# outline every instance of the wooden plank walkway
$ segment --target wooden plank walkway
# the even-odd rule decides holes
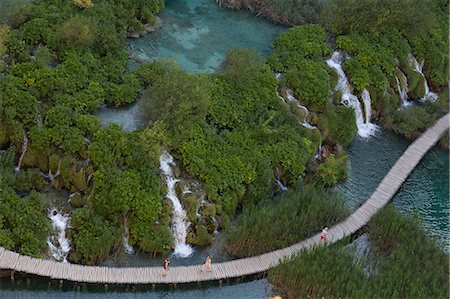
[[[319,244],[319,233],[307,239],[284,249],[277,250],[258,256],[213,264],[211,273],[202,271],[202,265],[171,267],[170,272],[166,277],[162,277],[162,267],[133,267],[125,268],[94,266],[86,266],[33,258],[10,251],[0,247],[0,269],[10,269],[52,278],[82,282],[99,283],[151,284],[162,283],[183,283],[216,280],[244,276],[263,272],[275,266],[282,260],[304,249],[310,249]],[[327,244],[331,244],[345,237],[354,233],[367,224],[376,213],[390,201],[400,187],[428,150],[434,145],[449,126],[450,120],[450,113],[441,118],[419,138],[410,145],[384,178],[371,196],[366,202],[344,221],[334,226],[329,229]]]

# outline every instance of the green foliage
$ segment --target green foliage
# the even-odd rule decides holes
[[[342,221],[347,215],[342,198],[337,194],[330,191],[320,190],[315,189],[311,186],[307,186],[302,189],[290,189],[280,196],[271,200],[266,200],[254,205],[245,207],[242,214],[238,217],[236,225],[231,227],[226,233],[225,242],[225,247],[230,254],[239,257],[245,257],[259,254],[291,245],[312,235],[318,232],[325,226]]]
[[[122,84],[112,84],[109,86],[108,97],[108,102],[112,103],[116,107],[134,102],[137,98],[139,94],[141,88],[140,83],[138,77],[134,73],[124,75],[124,79]]]
[[[40,42],[46,43],[48,35],[50,31],[49,24],[47,20],[42,18],[34,18],[21,26],[21,30],[23,34],[23,37],[26,42],[31,45],[38,44],[36,43]]]
[[[246,8],[275,22],[287,25],[294,25],[315,22],[322,6],[322,1],[314,0],[258,0],[260,1],[252,0],[219,0],[220,5],[226,6],[230,8],[237,9]]]
[[[26,197],[22,198],[17,195],[14,191],[14,185],[23,182],[28,185],[24,185],[22,190],[33,188],[38,183],[28,181],[29,178],[35,176],[31,171],[18,177],[17,181],[13,174],[14,152],[13,147],[5,152],[0,153],[0,245],[8,249],[17,251],[22,254],[37,257],[42,257],[43,252],[47,247],[46,240],[51,228],[50,222],[45,212],[44,205],[44,196],[39,193],[33,192]]]
[[[73,239],[74,249],[69,258],[76,263],[82,263],[90,265],[99,263],[107,258],[112,248],[119,245],[121,240],[120,230],[113,226],[110,222],[90,208],[83,208],[75,210],[70,224],[75,228]]]
[[[435,16],[432,10],[432,0],[427,0],[423,1],[405,0],[392,1],[386,0],[375,1],[371,0],[327,0],[324,5],[320,18],[323,25],[330,31],[336,34],[347,34],[355,32],[359,33],[374,32],[380,32],[386,29],[395,28],[404,34],[409,35],[413,35],[423,32],[427,32],[433,24]]]
[[[328,187],[335,186],[339,182],[343,181],[347,176],[347,167],[346,162],[348,158],[347,154],[342,154],[337,157],[333,154],[331,154],[324,163],[322,163],[317,167],[316,172],[317,175],[321,184]]]
[[[326,247],[317,247],[311,251],[302,253],[282,263],[277,267],[269,271],[269,280],[275,287],[289,298],[427,298],[447,298],[449,293],[448,278],[448,257],[425,232],[420,223],[411,216],[403,217],[390,205],[375,216],[369,224],[369,238],[371,246],[371,256],[369,262],[377,268],[372,273],[363,271],[361,262],[355,263],[353,252],[339,244]]]
[[[329,109],[320,115],[318,125],[319,128],[323,134],[324,138],[328,140],[332,143],[337,143],[345,147],[349,145],[353,139],[357,131],[357,125],[356,127],[354,109],[341,106],[337,106],[335,110]]]
[[[423,107],[417,106],[412,106],[408,108],[394,112],[388,120],[388,124],[391,129],[398,134],[404,135],[407,139],[413,139],[419,136],[419,134],[432,125],[433,119],[426,111]]]
[[[268,57],[268,62],[275,71],[285,73],[286,80],[286,84],[290,87],[294,89],[295,94],[300,101],[307,103],[309,108],[314,111],[320,111],[325,108],[331,97],[331,82],[328,68],[322,59],[332,51],[326,41],[326,34],[322,27],[315,25],[303,25],[291,28],[276,38],[274,42],[275,51]]]
[[[17,174],[15,181],[15,189],[21,192],[28,192],[32,190],[36,190],[39,191],[44,187],[45,183],[45,181],[37,169],[29,169],[21,171]]]

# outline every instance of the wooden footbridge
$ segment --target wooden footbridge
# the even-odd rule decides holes
[[[184,283],[224,279],[261,273],[275,266],[282,260],[297,253],[302,250],[312,248],[320,243],[318,234],[292,246],[250,258],[245,258],[221,263],[213,264],[211,272],[202,271],[202,265],[172,267],[168,275],[163,277],[161,267],[130,267],[126,268],[77,265],[27,257],[0,247],[0,269],[8,269],[57,279],[93,283],[149,284],[166,283]],[[391,200],[399,188],[429,149],[434,145],[449,126],[450,114],[447,114],[410,145],[384,178],[370,198],[358,209],[344,221],[330,228],[327,243],[330,244],[354,233],[367,224],[374,215]]]

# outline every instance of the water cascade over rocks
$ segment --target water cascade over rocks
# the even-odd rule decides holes
[[[28,140],[26,132],[23,132],[23,139],[22,150],[18,163],[17,168],[16,166],[15,171],[16,173],[20,172],[20,168],[21,168],[22,161],[27,150]]]
[[[127,218],[125,218],[124,223],[124,229],[123,244],[123,248],[124,248],[126,253],[131,255],[132,254],[134,253],[134,248],[128,243],[129,237],[129,230]]]
[[[191,256],[193,252],[192,246],[186,244],[187,232],[190,223],[186,219],[186,212],[184,211],[175,191],[175,184],[180,181],[175,178],[172,169],[175,164],[173,157],[167,152],[163,152],[160,157],[160,169],[165,177],[167,185],[167,192],[166,197],[171,201],[173,209],[172,224],[172,230],[174,246],[174,255],[185,258]]]
[[[356,123],[358,130],[358,135],[365,138],[369,137],[374,135],[377,129],[377,126],[371,123],[369,118],[364,119],[363,112],[361,107],[361,103],[355,95],[351,93],[350,85],[341,65],[343,61],[343,56],[340,52],[335,51],[330,59],[326,61],[327,65],[332,68],[335,69],[338,75],[339,79],[335,89],[342,92],[342,103],[344,106],[353,108],[355,112],[356,119]],[[370,112],[370,96],[368,91],[363,92],[363,97],[366,97],[365,102],[365,110]]]
[[[70,245],[70,241],[66,237],[66,229],[70,218],[68,214],[64,214],[55,208],[49,210],[48,216],[51,220],[53,225],[53,234],[48,238],[47,243],[50,251],[53,257],[57,260],[61,262],[67,263],[67,256],[71,248]]]
[[[399,95],[400,99],[402,100],[402,104],[401,108],[405,108],[411,106],[412,104],[408,99],[408,87],[407,78],[405,74],[399,69],[397,69],[397,74],[396,78],[397,88]],[[398,76],[400,73],[400,79],[399,76]]]
[[[424,59],[420,64],[417,60],[412,54],[408,54],[408,60],[411,67],[417,72],[421,74],[424,80],[425,95],[424,96],[421,100],[423,102],[430,100],[431,101],[435,101],[438,97],[438,95],[430,91],[427,80],[425,76],[422,71],[423,69]]]

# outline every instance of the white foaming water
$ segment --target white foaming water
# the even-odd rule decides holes
[[[397,75],[395,79],[396,79],[398,94],[399,92],[399,96],[402,101],[402,108],[404,108],[408,107],[412,105],[412,102],[408,101],[408,87],[406,75],[399,69],[397,69],[397,72],[399,72],[401,76],[400,80]],[[401,79],[401,83],[400,81]]]
[[[430,91],[427,80],[425,76],[422,71],[423,70],[424,60],[420,63],[417,60],[410,52],[408,55],[408,60],[411,67],[415,69],[415,71],[421,74],[424,80],[425,94],[423,98],[421,98],[421,102],[422,102],[429,101],[427,100],[433,101],[437,100],[438,96],[438,95]]]
[[[179,181],[174,176],[172,171],[172,167],[175,163],[172,156],[167,152],[163,152],[160,157],[160,169],[165,177],[167,185],[167,192],[166,197],[171,201],[173,209],[172,224],[172,232],[174,240],[173,240],[175,249],[174,250],[174,255],[184,258],[192,255],[193,251],[192,247],[186,243],[187,233],[188,228],[190,224],[186,219],[186,213],[183,209],[179,199],[178,198],[175,189],[175,184]]]
[[[126,253],[132,255],[130,254],[134,254],[134,250],[133,246],[132,246],[128,243],[129,237],[129,229],[127,219],[125,219],[124,228],[123,245],[124,248]]]
[[[334,90],[340,90],[342,93],[342,103],[344,106],[353,108],[355,112],[356,119],[356,123],[358,130],[358,134],[362,137],[367,138],[374,135],[377,130],[377,126],[364,119],[361,104],[356,96],[351,93],[350,85],[344,72],[341,65],[343,61],[343,56],[340,52],[335,51],[330,59],[326,61],[327,65],[332,68],[335,69],[338,74],[339,79],[337,84]],[[366,96],[365,103],[366,111],[370,111],[370,94],[368,97],[368,91],[363,93],[363,97]]]
[[[279,179],[275,179],[275,181],[279,187],[281,191],[285,191],[288,190],[288,187],[283,184]]]
[[[15,171],[16,173],[20,172],[20,168],[21,168],[22,161],[27,150],[28,140],[26,132],[23,132],[23,139],[22,150],[18,163],[17,168],[16,166]]]
[[[296,104],[298,108],[302,109],[305,111],[305,115],[304,119],[301,123],[303,126],[309,129],[316,129],[317,127],[312,125],[307,122],[307,119],[309,114],[309,110],[305,106],[301,105],[295,97],[294,98],[293,91],[290,89],[286,89],[286,95],[289,101],[295,101]]]
[[[47,243],[51,252],[53,257],[57,260],[61,262],[67,263],[67,256],[71,248],[70,245],[70,240],[67,239],[65,235],[68,222],[70,219],[69,215],[63,213],[54,208],[49,211],[48,217],[51,219],[53,226],[53,234],[48,238]]]

